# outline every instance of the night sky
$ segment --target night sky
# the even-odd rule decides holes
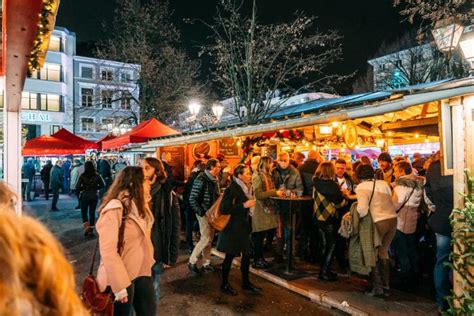
[[[391,42],[412,26],[399,22],[403,19],[398,13],[397,8],[392,7],[392,0],[366,0],[362,1],[346,0],[257,0],[259,21],[265,22],[274,22],[285,21],[291,18],[294,12],[298,10],[318,17],[317,23],[321,30],[334,29],[339,31],[344,37],[343,44],[344,60],[335,65],[334,71],[341,74],[348,74],[354,71],[365,72],[367,60],[374,57],[379,46],[385,41]],[[112,19],[115,6],[115,0],[61,0],[56,25],[65,27],[76,33],[78,44],[78,54],[88,56],[92,53],[95,41],[108,37],[102,26],[103,22],[110,23]],[[211,22],[218,0],[203,0],[199,1],[185,0],[170,0],[170,4],[175,13],[173,19],[182,33],[182,42],[192,58],[197,58],[197,46],[205,41],[209,31],[204,26],[183,24],[183,18],[199,18]],[[347,82],[344,86],[338,88],[341,94],[350,93],[351,82]]]

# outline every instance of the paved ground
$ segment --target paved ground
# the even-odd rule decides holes
[[[162,278],[162,297],[159,303],[158,308],[160,315],[290,315],[345,315],[340,311],[323,307],[306,298],[256,276],[251,276],[253,282],[264,289],[262,294],[247,294],[240,291],[238,296],[230,297],[219,293],[220,271],[197,277],[190,276],[186,267],[187,257],[183,252],[179,258],[177,266],[165,272]],[[89,269],[92,254],[96,240],[83,237],[80,211],[73,209],[77,202],[70,197],[61,195],[58,205],[60,212],[49,212],[51,202],[38,198],[32,202],[25,202],[23,211],[41,220],[57,237],[63,245],[71,262],[74,266],[76,274],[76,280],[79,285]],[[240,270],[232,269],[230,281],[238,291],[240,283]],[[217,265],[221,264],[221,259],[214,257],[212,262]]]

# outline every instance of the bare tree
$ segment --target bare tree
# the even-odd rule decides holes
[[[170,19],[173,13],[169,8],[167,1],[151,0],[147,1],[133,0],[117,0],[118,5],[112,27],[114,31],[111,38],[103,42],[97,49],[98,58],[117,60],[127,63],[140,65],[139,76],[137,80],[140,89],[139,100],[140,111],[139,116],[142,120],[154,117],[171,124],[183,110],[188,98],[203,93],[203,85],[198,84],[199,63],[190,59],[179,46],[180,33],[173,24]]]
[[[358,77],[357,77],[352,86],[353,93],[361,93],[370,92],[374,91],[374,78],[373,69],[372,67],[368,67],[367,71],[362,75]]]
[[[317,87],[321,90],[328,90],[336,83],[345,78],[341,76],[326,76],[323,72],[328,65],[341,58],[340,36],[334,31],[326,33],[318,32],[314,24],[315,19],[298,12],[292,21],[286,23],[272,24],[262,24],[258,22],[256,1],[254,0],[250,16],[246,16],[242,13],[244,1],[228,0],[223,0],[218,8],[214,24],[205,23],[212,31],[213,44],[203,47],[202,53],[206,53],[212,58],[215,68],[212,74],[214,80],[223,96],[232,96],[234,100],[234,111],[240,120],[250,123],[254,123],[268,116],[279,108],[286,98],[304,89],[308,90]],[[278,97],[281,90],[287,97]]]

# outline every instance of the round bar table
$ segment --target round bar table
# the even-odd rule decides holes
[[[290,237],[288,241],[287,250],[287,258],[286,267],[284,273],[285,274],[290,277],[295,274],[296,271],[293,270],[292,264],[293,260],[292,255],[293,245],[295,238],[295,231],[296,213],[293,209],[293,202],[308,201],[313,200],[313,196],[304,196],[298,197],[292,196],[288,197],[271,197],[271,199],[279,201],[289,201],[290,222],[291,220],[290,227]]]

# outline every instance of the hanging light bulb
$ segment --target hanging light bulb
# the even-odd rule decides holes
[[[332,127],[337,128],[339,126],[339,122],[335,121],[336,122],[332,122]]]
[[[240,139],[240,137],[237,141],[237,146],[240,147],[241,147],[242,143]]]
[[[419,138],[420,136],[417,132],[415,135],[415,138]]]
[[[317,150],[317,146],[315,145],[313,145],[312,149],[315,150]]]

